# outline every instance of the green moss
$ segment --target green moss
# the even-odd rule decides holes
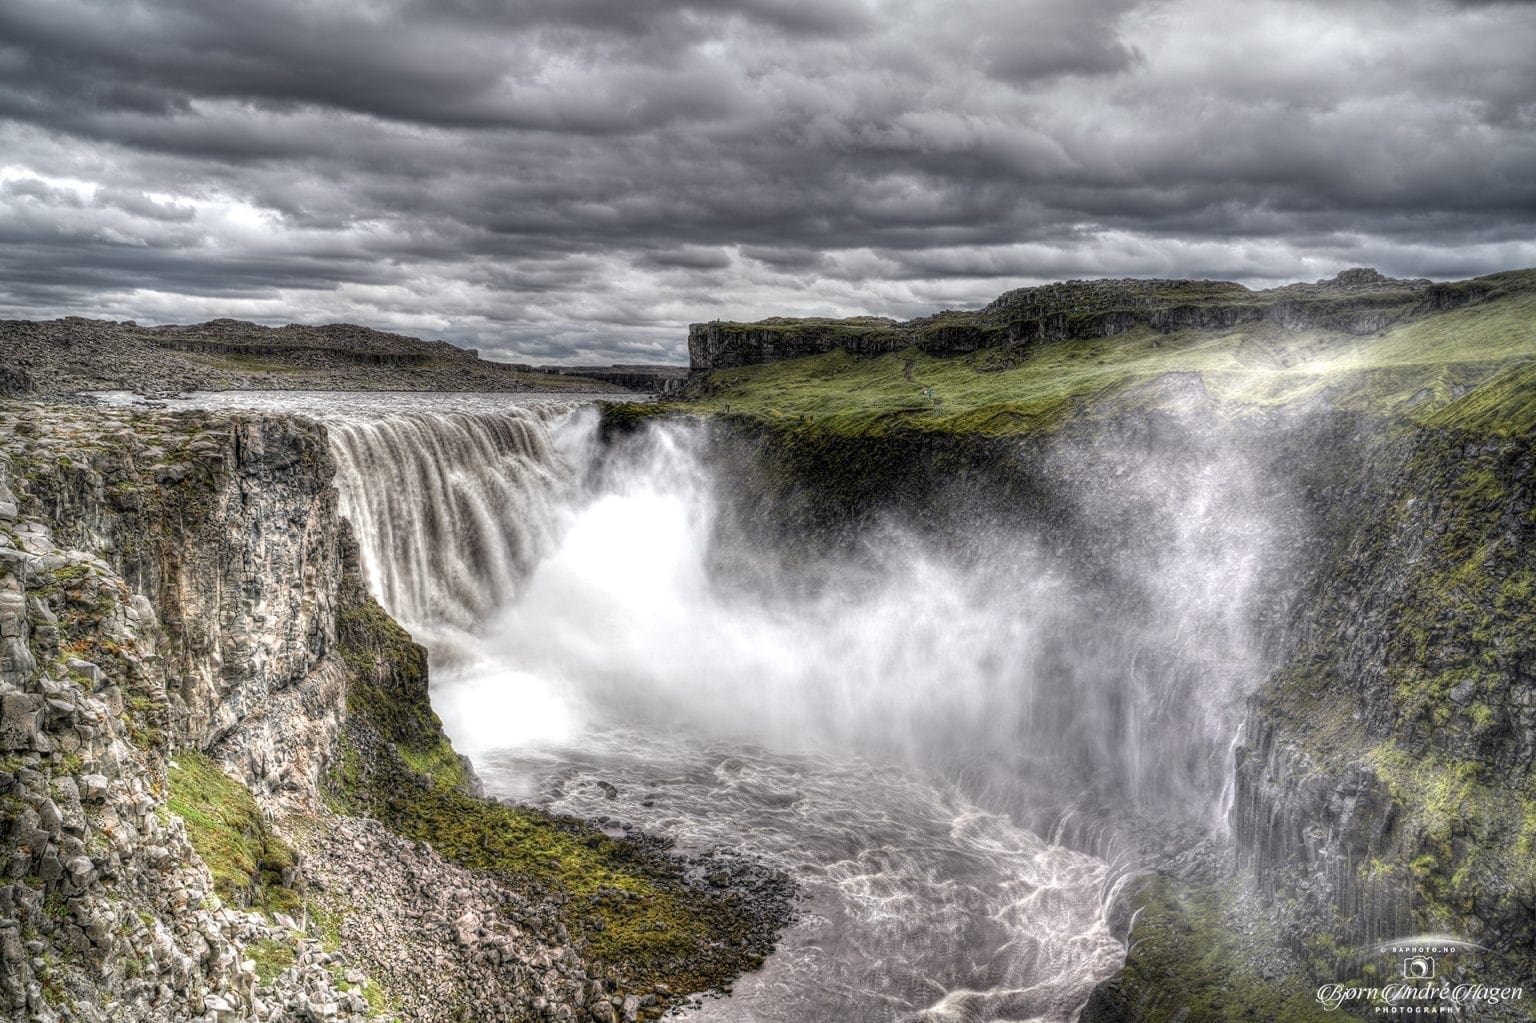
[[[1411,884],[1416,922],[1426,930],[1443,930],[1478,936],[1482,928],[1481,916],[1493,911],[1516,914],[1536,893],[1536,861],[1530,857],[1531,811],[1536,805],[1536,787],[1529,783],[1510,785],[1479,763],[1455,758],[1442,753],[1412,754],[1390,741],[1373,750],[1368,760],[1385,783],[1396,806],[1389,854]]]
[[[1271,922],[1252,907],[1240,904],[1226,885],[1183,884],[1159,877],[1151,881],[1135,898],[1136,915],[1123,974],[1112,983],[1109,996],[1128,1017],[1144,1023],[1224,1023],[1247,1020],[1269,1023],[1317,1023],[1354,1019],[1345,1013],[1325,1012],[1313,996],[1317,986],[1282,947]],[[1316,953],[1326,956],[1331,950],[1319,947]]]
[[[166,742],[166,730],[168,719],[168,705],[163,695],[140,691],[125,694],[123,718],[130,737],[137,746],[145,750],[162,750]]]
[[[306,900],[305,907],[311,924],[310,933],[317,937],[323,949],[329,952],[343,951],[342,927],[348,910],[320,897]],[[370,1016],[380,1015],[394,1009],[394,1004],[387,991],[372,978],[367,978],[358,990],[368,1005]],[[352,986],[345,980],[346,966],[341,963],[332,964],[331,971],[339,988],[348,988]]]
[[[413,775],[427,779],[435,787],[456,791],[464,786],[466,778],[462,764],[442,730],[441,721],[432,709],[426,687],[427,652],[368,595],[345,604],[338,617],[339,646],[351,680],[347,690],[347,711],[354,720],[364,721],[389,745]]]
[[[45,916],[56,922],[61,922],[71,917],[72,915],[64,895],[57,887],[51,887],[46,890],[44,897],[43,910]]]
[[[62,586],[67,586],[80,581],[92,574],[91,568],[87,562],[71,562],[53,571],[52,575],[55,582]]]
[[[272,831],[248,789],[222,771],[218,765],[197,751],[183,750],[168,772],[169,789],[166,807],[184,820],[188,838],[213,875],[216,893],[226,901],[239,905],[255,906],[269,912],[293,914],[302,906],[298,893],[283,883],[293,875],[296,860],[292,848]]]
[[[341,929],[345,918],[345,911],[321,899],[312,899],[306,902],[305,906],[323,947],[328,951],[338,951],[343,943]]]
[[[361,994],[368,1006],[369,1015],[380,1016],[392,1008],[392,1004],[383,988],[370,978],[362,985]]]
[[[348,711],[341,752],[329,779],[332,803],[343,812],[374,817],[405,837],[425,842],[455,863],[490,874],[513,886],[564,894],[563,923],[588,951],[631,986],[665,983],[680,992],[710,988],[759,963],[772,938],[771,923],[743,918],[735,896],[688,884],[680,864],[632,843],[612,840],[590,826],[525,807],[514,807],[466,794],[468,777],[429,705],[424,650],[353,583],[344,599],[338,634],[341,655],[349,670]]]
[[[1179,407],[1191,400],[1206,401],[1221,414],[1237,415],[1322,402],[1391,424],[1448,426],[1482,434],[1515,435],[1536,427],[1536,293],[1523,285],[1500,298],[1448,311],[1405,317],[1377,335],[1359,337],[1323,327],[1291,332],[1270,321],[1248,322],[1227,328],[1178,330],[1166,334],[1141,326],[1121,334],[1009,347],[989,335],[982,351],[944,357],[926,354],[915,335],[907,348],[865,356],[843,350],[770,364],[714,371],[687,401],[667,403],[673,409],[749,416],[775,426],[808,426],[829,433],[879,435],[902,431],[1013,435],[1053,430],[1069,419]],[[791,330],[790,323],[727,325],[752,330]],[[941,314],[934,324],[953,326],[963,314]],[[1347,298],[1335,302],[1341,310],[1355,309],[1358,300]]]
[[[1528,436],[1536,431],[1536,362],[1512,366],[1480,384],[1468,393],[1422,417],[1425,425],[1483,436],[1500,437]]]
[[[654,402],[625,402],[621,403],[603,402],[600,406],[600,434],[605,440],[615,436],[633,433],[648,421],[667,416],[672,410],[669,406]]]
[[[273,939],[260,939],[246,946],[246,954],[255,964],[258,981],[264,985],[270,984],[284,971],[292,967],[296,960],[294,948],[290,945]]]
[[[1470,457],[1460,453],[1457,433],[1435,436],[1416,452],[1410,470],[1416,477],[1439,478],[1438,486],[1448,499],[1440,501],[1432,523],[1422,516],[1401,518],[1393,527],[1410,547],[1386,656],[1386,673],[1402,723],[1398,731],[1406,738],[1434,739],[1438,746],[1476,756],[1497,724],[1494,707],[1507,704],[1508,681],[1520,676],[1521,665],[1536,654],[1536,606],[1531,599],[1536,577],[1525,551],[1536,525],[1506,516],[1507,496],[1527,471],[1516,449],[1481,449]]]

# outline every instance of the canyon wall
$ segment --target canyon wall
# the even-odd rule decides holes
[[[755,322],[715,321],[690,325],[688,340],[690,366],[696,373],[768,363],[837,351],[866,355],[913,349],[936,355],[955,355],[991,348],[1009,349],[1017,356],[1036,344],[1116,336],[1142,326],[1165,334],[1185,329],[1214,330],[1269,320],[1292,330],[1319,328],[1354,335],[1372,334],[1413,315],[1448,309],[1495,295],[1501,286],[1498,276],[1448,284],[1388,278],[1369,268],[1356,268],[1322,281],[1254,292],[1233,282],[1141,279],[1072,281],[1009,291],[978,311],[948,311],[903,322],[873,316],[838,319],[775,317]]]
[[[722,495],[746,544],[814,562],[882,543],[882,528],[893,520],[947,543],[964,559],[990,530],[1011,529],[1044,542],[1088,577],[1106,581],[1104,613],[1121,626],[1147,611],[1119,567],[1173,538],[1158,501],[1125,502],[1124,493],[1153,462],[1169,466],[1168,487],[1186,487],[1193,468],[1224,448],[1239,469],[1226,483],[1291,512],[1258,520],[1278,530],[1253,540],[1278,546],[1246,614],[1264,667],[1228,721],[1235,741],[1225,828],[1199,835],[1179,826],[1178,798],[1193,788],[1172,784],[1185,765],[1161,761],[1165,789],[1104,791],[1093,828],[1057,832],[1072,844],[1152,868],[1113,899],[1110,915],[1132,946],[1125,973],[1096,994],[1085,1020],[1218,1020],[1248,1010],[1290,1020],[1320,1015],[1312,991],[1324,981],[1357,979],[1372,946],[1420,934],[1449,934],[1488,950],[1461,956],[1453,980],[1516,984],[1530,975],[1536,938],[1536,783],[1536,654],[1531,585],[1536,566],[1536,497],[1530,489],[1536,449],[1504,395],[1521,393],[1524,369],[1455,400],[1427,423],[1386,425],[1369,416],[1322,407],[1227,419],[1199,409],[1083,418],[1052,437],[990,438],[937,433],[847,437],[800,423],[716,415],[712,450],[727,473]],[[1074,691],[1072,706],[1035,708],[1053,733],[1081,736],[1074,714],[1090,694]],[[1170,687],[1182,700],[1229,681],[1212,674],[1206,682]],[[1136,653],[1140,673],[1161,671],[1155,646]],[[608,417],[616,434],[634,427],[618,410]],[[1118,781],[1103,773],[1073,783]]]
[[[0,794],[4,811],[0,914],[0,1013],[43,1020],[342,1019],[630,1020],[659,1015],[669,997],[714,984],[760,959],[777,923],[761,922],[762,937],[725,943],[702,925],[651,936],[648,891],[664,885],[668,919],[694,925],[686,911],[706,901],[720,921],[732,914],[727,891],[694,898],[661,855],[628,849],[579,824],[516,813],[474,797],[475,778],[447,743],[428,701],[425,654],[364,592],[348,524],[339,517],[325,433],[306,420],[262,415],[151,412],[22,404],[0,406]],[[599,936],[613,906],[569,907],[572,863],[606,884],[629,886],[647,935]],[[519,846],[501,863],[484,851],[512,829],[544,857],[568,865],[559,883],[512,869],[533,854]],[[428,803],[438,815],[427,832],[411,829]]]
[[[1536,547],[1531,438],[1446,430],[1383,441],[1359,477],[1331,497],[1354,512],[1331,539],[1332,557],[1303,604],[1290,657],[1252,700],[1237,772],[1237,859],[1292,916],[1299,943],[1323,934],[1342,945],[1367,945],[1407,934],[1445,931],[1500,951],[1536,948],[1536,876],[1531,855],[1536,834],[1531,767],[1536,754],[1536,645],[1531,597]]]

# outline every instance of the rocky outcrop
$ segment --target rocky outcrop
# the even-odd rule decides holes
[[[34,383],[30,374],[18,366],[10,365],[2,365],[0,369],[0,398],[10,398],[25,395],[32,391],[34,387]]]
[[[688,343],[691,371],[702,371],[778,361],[839,350],[862,354],[874,354],[898,350],[911,344],[910,336],[894,321],[873,317],[842,320],[796,319],[779,317],[747,324],[719,321],[690,325]]]
[[[1288,619],[1276,669],[1250,699],[1234,763],[1232,846],[1223,870],[1201,876],[1164,877],[1153,887],[1119,892],[1120,913],[1136,912],[1124,973],[1098,990],[1082,1018],[1093,1023],[1232,1019],[1245,1004],[1261,1018],[1336,1019],[1308,997],[1317,984],[1330,981],[1368,983],[1400,965],[1371,950],[1417,935],[1450,935],[1476,945],[1438,963],[1450,984],[1521,985],[1532,975],[1536,930],[1532,749],[1536,695],[1529,588],[1535,569],[1531,480],[1536,457],[1528,432],[1469,427],[1454,404],[1429,429],[1361,434],[1351,444],[1318,449],[1306,461],[1325,470],[1310,483],[1317,514],[1316,561]],[[1479,1005],[1479,1019],[1526,1019],[1525,1007]],[[1467,405],[1494,407],[1469,394]],[[1369,1017],[1370,1005],[1345,1005]]]
[[[536,373],[578,377],[611,385],[617,389],[665,395],[680,391],[688,377],[687,367],[669,365],[615,365],[606,366],[564,366],[520,367]]]
[[[79,549],[103,552],[133,592],[145,598],[161,619],[156,656],[164,676],[172,741],[204,750],[226,743],[246,774],[269,789],[315,788],[319,776],[305,752],[328,747],[338,721],[316,737],[292,729],[293,721],[273,721],[273,698],[302,684],[335,691],[337,680],[309,680],[334,646],[335,598],[342,570],[339,523],[324,436],[297,421],[258,416],[219,421],[169,416],[146,434],[142,418],[130,424],[98,414],[88,426],[48,429],[48,439],[23,455],[21,467],[40,518],[54,526],[55,540]]]
[[[1305,606],[1294,656],[1254,699],[1237,769],[1237,853],[1273,897],[1296,914],[1294,934],[1326,932],[1341,945],[1362,945],[1417,932],[1451,932],[1503,953],[1536,948],[1536,875],[1531,871],[1530,842],[1536,834],[1531,766],[1536,749],[1536,659],[1529,589],[1536,567],[1531,479],[1536,453],[1528,439],[1452,430],[1425,434],[1383,448],[1355,489],[1340,496],[1356,517],[1353,529],[1338,536],[1336,555]]]
[[[313,799],[308,741],[322,743],[337,714],[325,699],[325,629],[318,624],[326,568],[323,536],[309,536],[311,578],[298,565],[280,580],[293,599],[257,584],[256,573],[272,565],[238,543],[202,545],[195,540],[242,517],[256,530],[263,499],[295,503],[284,514],[305,515],[317,499],[325,510],[324,480],[306,492],[272,486],[272,475],[315,438],[258,422],[240,423],[211,435],[190,423],[161,420],[154,435],[111,438],[70,419],[30,413],[5,416],[5,490],[21,500],[3,502],[0,526],[0,696],[5,710],[0,748],[0,800],[5,800],[7,866],[0,894],[0,1007],[38,1019],[288,1019],[322,1015],[362,1018],[369,1008],[355,986],[333,976],[318,945],[301,936],[293,917],[234,900],[195,848],[186,818],[173,809],[186,777],[176,750],[223,749],[253,786]],[[260,975],[261,949],[285,948],[287,968],[282,981]],[[256,697],[286,690],[297,698],[258,707]],[[286,871],[272,885],[294,884],[300,871],[285,854]],[[207,613],[201,629],[184,629],[180,614]],[[283,642],[305,632],[314,640],[292,654]],[[230,830],[232,842],[253,837]]]
[[[874,354],[913,348],[932,354],[960,354],[1003,345],[1019,347],[1076,339],[1110,337],[1143,327],[1163,334],[1185,329],[1212,330],[1269,320],[1292,330],[1316,328],[1356,335],[1374,333],[1407,316],[1477,300],[1497,290],[1492,278],[1450,285],[1385,277],[1372,269],[1356,267],[1327,280],[1255,292],[1233,282],[1141,279],[1074,281],[1009,291],[978,311],[951,311],[903,322],[871,316],[841,320],[774,318],[752,323],[714,322],[691,325],[689,335],[690,368],[697,372],[766,363],[842,350],[857,354]]]
[[[0,406],[0,983],[0,1014],[34,1019],[127,1020],[628,1020],[659,1015],[669,1001],[760,963],[788,906],[783,893],[757,923],[733,923],[749,906],[734,889],[703,894],[688,886],[689,866],[573,822],[526,815],[474,797],[474,778],[450,747],[428,702],[424,653],[364,593],[348,526],[338,515],[326,438],[317,425],[283,417],[29,406]],[[404,823],[422,819],[411,793],[440,813],[423,832],[403,835]],[[666,913],[676,933],[653,932],[649,913]],[[559,879],[517,868],[564,863]],[[364,808],[396,824],[346,815]],[[599,933],[609,917],[635,924]],[[359,772],[389,788],[364,790]],[[605,883],[626,895],[608,906]],[[573,905],[571,884],[591,884]]]

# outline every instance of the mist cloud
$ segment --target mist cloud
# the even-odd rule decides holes
[[[233,314],[272,322],[350,320],[463,341],[509,359],[679,359],[689,321],[780,313],[917,315],[945,306],[974,306],[1017,284],[1079,275],[1231,276],[1257,286],[1323,276],[1362,262],[1408,276],[1461,276],[1536,263],[1536,4],[1514,3],[1137,0],[629,0],[453,0],[251,1],[231,7],[184,0],[10,0],[0,13],[0,316],[78,313],[164,322]]]

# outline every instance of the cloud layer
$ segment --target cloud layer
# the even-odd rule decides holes
[[[170,322],[230,314],[272,322],[350,320],[476,344],[490,354],[519,360],[681,360],[687,322],[785,313],[918,315],[946,306],[975,306],[1017,284],[1081,276],[1225,276],[1258,285],[1323,276],[1359,263],[1410,276],[1466,276],[1536,261],[1536,4],[1293,0],[582,0],[247,0],[237,5],[188,0],[10,0],[0,7],[0,316],[94,315]]]

